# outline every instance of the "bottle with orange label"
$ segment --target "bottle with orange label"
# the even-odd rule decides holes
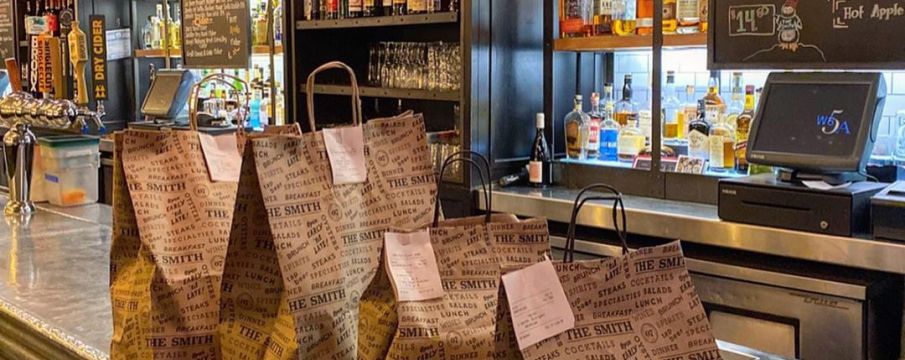
[[[561,38],[569,38],[590,36],[593,31],[593,22],[591,18],[591,0],[560,0],[560,30]]]

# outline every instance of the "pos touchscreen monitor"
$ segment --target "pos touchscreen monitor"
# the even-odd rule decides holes
[[[864,171],[875,141],[886,93],[885,83],[881,73],[786,73],[770,73],[763,91],[754,123],[751,130],[747,154],[749,162],[782,167],[808,174],[829,174],[860,173]]]

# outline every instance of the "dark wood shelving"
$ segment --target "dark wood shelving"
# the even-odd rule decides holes
[[[637,35],[625,36],[608,35],[590,37],[558,39],[554,40],[554,51],[610,51],[625,50],[650,49],[652,45],[652,36],[641,36]],[[663,46],[669,48],[682,48],[703,47],[707,46],[707,33],[697,33],[695,34],[670,34],[664,35]]]
[[[297,30],[329,29],[356,28],[416,25],[431,24],[454,23],[458,22],[459,14],[456,12],[439,12],[441,13],[421,14],[394,16],[385,16],[354,18],[330,20],[305,20],[296,22],[296,26]]]
[[[360,86],[360,96],[365,97],[388,98],[423,100],[446,101],[455,102],[460,101],[460,95],[459,91],[446,91],[411,89],[401,89]],[[337,95],[351,95],[351,87],[347,85],[329,85],[319,84],[314,87],[314,94]],[[306,92],[305,85],[301,83],[300,88],[302,93]]]

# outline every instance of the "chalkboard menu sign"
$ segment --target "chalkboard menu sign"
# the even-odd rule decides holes
[[[708,65],[712,69],[749,69],[756,68],[779,69],[814,69],[829,68],[854,69],[905,68],[905,0],[710,0],[710,21]]]
[[[182,41],[183,63],[185,68],[249,68],[251,48],[250,27],[250,13],[248,0],[183,0],[181,4],[182,8]]]
[[[0,0],[0,59],[4,59],[16,56],[16,38],[14,32],[14,10],[12,4],[12,0]]]

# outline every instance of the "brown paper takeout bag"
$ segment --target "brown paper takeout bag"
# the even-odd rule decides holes
[[[497,359],[517,359],[521,357],[517,347],[508,348],[515,340],[510,319],[501,284],[501,274],[527,266],[545,259],[550,250],[547,222],[543,219],[520,220],[512,214],[493,214],[440,221],[438,207],[430,234],[446,294],[445,298],[414,302],[397,302],[383,258],[377,276],[362,296],[360,328],[369,330],[359,333],[359,359],[416,359],[420,358]],[[473,152],[461,152],[451,156],[445,163],[463,161],[477,167],[483,178],[488,172],[486,159]],[[469,153],[484,164],[459,157]],[[485,284],[485,287],[469,287],[470,284]],[[490,204],[489,188],[484,199]]]
[[[333,62],[316,69],[309,77],[308,85],[313,87],[315,75],[323,70],[338,68],[346,70],[352,78],[354,125],[363,127],[367,181],[358,184],[334,185],[321,131],[297,136],[280,135],[251,138],[244,156],[254,161],[243,164],[237,214],[232,231],[245,234],[245,241],[233,244],[235,251],[230,250],[224,284],[223,323],[220,327],[224,352],[239,358],[322,359],[356,359],[357,353],[359,298],[376,273],[385,230],[396,227],[411,228],[426,225],[431,219],[436,188],[422,117],[408,113],[392,118],[372,120],[361,126],[360,102],[354,73],[345,64]],[[314,130],[313,94],[308,91],[309,123]]]
[[[581,195],[590,189],[613,188],[596,185],[584,189],[576,201],[567,241],[566,261],[553,263],[575,316],[576,323],[574,328],[522,350],[525,360],[539,360],[552,358],[565,359],[721,359],[710,328],[708,319],[685,265],[684,257],[679,242],[629,251],[625,241],[625,219],[623,210],[621,232],[614,205],[614,223],[623,245],[625,255],[612,258],[572,262],[570,254],[574,253],[574,234],[575,218],[584,200]],[[622,208],[621,197],[616,191],[616,196],[598,197],[589,196],[588,199],[613,200]]]
[[[237,182],[212,182],[202,149],[194,117],[190,117],[191,131],[162,131],[126,130],[116,136],[114,219],[115,228],[111,253],[111,292],[114,316],[114,334],[111,347],[111,357],[116,359],[153,358],[182,359],[218,359],[220,354],[216,335],[219,319],[221,278],[228,242]]]

